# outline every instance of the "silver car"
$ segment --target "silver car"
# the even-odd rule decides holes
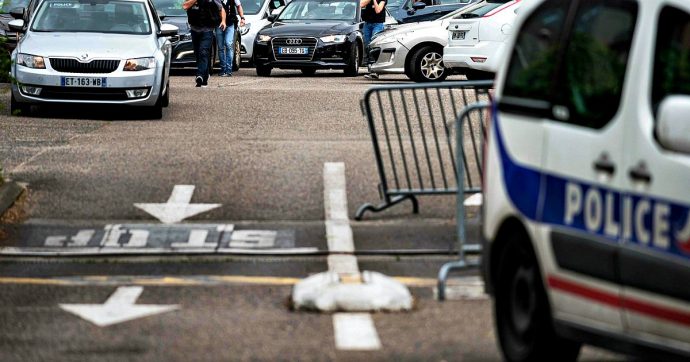
[[[13,53],[11,73],[16,80],[12,87],[11,104],[12,113],[30,114],[31,104],[64,103],[80,103],[117,104],[146,107],[145,117],[162,118],[162,107],[168,106],[169,94],[170,42],[167,37],[177,35],[177,27],[161,24],[150,0],[43,0],[34,16],[25,24],[23,20],[14,20],[9,24],[12,29],[24,34]]]

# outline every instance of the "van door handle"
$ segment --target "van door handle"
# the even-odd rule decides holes
[[[652,176],[645,163],[642,160],[638,165],[634,167],[629,170],[629,176],[632,180],[642,182],[649,184],[652,180]]]
[[[613,175],[615,172],[615,164],[611,160],[607,153],[602,153],[598,159],[594,162],[593,166],[596,171],[608,174],[609,175]]]

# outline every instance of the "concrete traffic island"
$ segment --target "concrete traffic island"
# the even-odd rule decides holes
[[[394,279],[377,272],[365,271],[360,274],[343,275],[333,271],[329,271],[310,276],[295,285],[292,294],[292,303],[295,310],[307,310],[325,312],[377,312],[382,311],[389,312],[408,311],[412,309],[413,303],[413,298],[407,287]]]
[[[4,215],[6,211],[10,208],[25,190],[25,186],[19,183],[9,180],[4,180],[0,179],[0,218]]]

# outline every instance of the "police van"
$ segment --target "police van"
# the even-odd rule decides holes
[[[493,295],[497,335],[506,360],[564,361],[576,359],[582,342],[638,355],[652,355],[657,360],[690,357],[690,0],[529,0],[523,4],[503,67],[498,75],[492,120],[485,151],[483,226],[484,247],[483,272],[488,291]]]

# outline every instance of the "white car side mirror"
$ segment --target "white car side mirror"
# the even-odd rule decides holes
[[[270,15],[273,15],[277,17],[282,12],[283,8],[284,7],[281,7],[277,8],[273,10],[272,10]]]
[[[168,37],[177,35],[179,30],[177,26],[170,24],[165,24],[165,23],[161,25],[160,30],[158,34],[159,37]]]
[[[18,32],[23,32],[24,24],[24,20],[22,19],[17,19],[10,21],[8,24],[8,26],[11,31]]]
[[[670,96],[663,100],[659,108],[656,130],[656,136],[663,147],[670,150],[690,154],[690,96],[677,96]]]

